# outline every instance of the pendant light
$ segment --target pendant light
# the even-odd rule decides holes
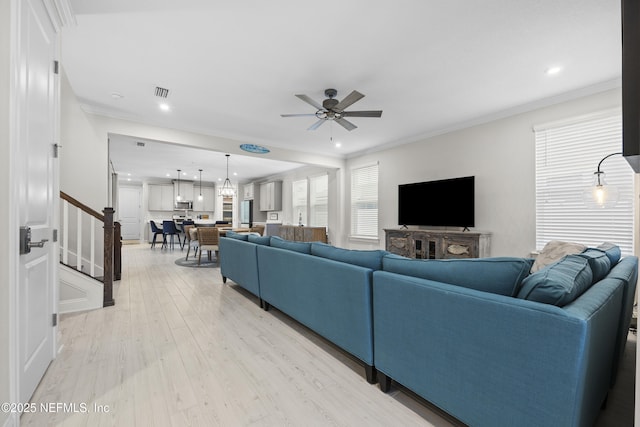
[[[201,201],[203,200],[202,189],[202,169],[199,169],[200,176],[199,185],[199,193],[198,200]]]
[[[177,192],[176,201],[180,202],[182,198],[180,194],[180,174],[181,170],[179,169],[177,169],[178,177],[178,187]]]
[[[229,178],[229,176],[228,167],[230,154],[225,154],[227,161],[227,171],[226,178],[221,189],[219,194],[224,197],[233,197],[235,192],[234,188],[233,187]]]

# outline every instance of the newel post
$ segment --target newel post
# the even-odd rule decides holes
[[[104,282],[103,307],[112,306],[116,303],[113,298],[113,287],[114,267],[113,263],[114,251],[114,223],[113,219],[114,209],[111,207],[105,207],[103,211],[104,215],[104,261],[103,265],[104,271]]]

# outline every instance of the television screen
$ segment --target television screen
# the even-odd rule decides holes
[[[474,211],[475,193],[474,176],[398,185],[398,224],[403,225],[444,226],[475,227],[475,215]]]

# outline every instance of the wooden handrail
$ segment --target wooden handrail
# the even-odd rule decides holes
[[[119,222],[114,221],[114,209],[111,207],[105,207],[102,214],[98,212],[60,190],[60,198],[87,214],[95,218],[103,223],[104,237],[103,270],[103,307],[113,306],[115,302],[113,298],[113,280],[120,280],[121,274],[121,228]],[[78,259],[78,266],[82,262]]]
[[[103,222],[105,221],[104,215],[99,213],[71,196],[67,194],[60,190],[60,197],[65,200],[72,205]]]

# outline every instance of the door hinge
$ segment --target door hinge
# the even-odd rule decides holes
[[[63,147],[55,142],[53,145],[53,156],[54,158],[58,158],[59,153],[59,149]]]
[[[58,319],[58,315],[57,313],[53,313],[52,316],[52,325],[53,327],[57,326]]]
[[[53,242],[57,242],[58,240],[58,231],[57,229],[53,229],[52,240]]]
[[[59,61],[55,60],[54,61],[54,74],[59,74]]]

